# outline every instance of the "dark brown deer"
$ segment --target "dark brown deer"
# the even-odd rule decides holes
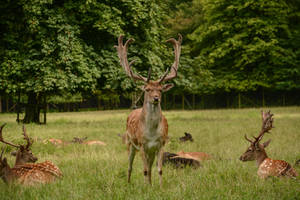
[[[193,168],[197,168],[201,167],[201,165],[199,161],[193,158],[190,158],[182,157],[177,154],[168,152],[164,152],[163,155],[163,165],[168,164],[170,164],[177,168],[183,168],[187,166],[189,166]]]
[[[3,158],[3,154],[4,148],[3,149],[0,158],[0,176],[4,182],[8,183],[16,182],[25,185],[34,185],[44,183],[48,183],[52,182],[58,178],[62,177],[62,174],[58,167],[53,164],[52,162],[48,161],[41,163],[29,163],[17,164],[12,168],[9,166],[6,158]],[[3,124],[0,130],[0,136],[1,142],[15,147],[19,147],[19,146],[3,140],[2,134],[2,130],[4,126]],[[25,127],[23,125],[23,132],[26,139],[30,145],[32,144],[28,136],[27,136]],[[26,160],[21,161],[26,163]],[[17,160],[18,156],[16,159]]]
[[[17,145],[10,142],[4,141],[3,137],[2,132],[3,129],[6,124],[3,124],[0,128],[0,142],[4,143],[17,148],[18,149],[13,155],[15,154],[16,158],[15,162],[15,166],[17,165],[21,165],[27,163],[33,163],[37,161],[38,159],[38,158],[34,156],[31,150],[31,145],[33,144],[33,140],[30,139],[26,133],[25,127],[23,127],[23,132],[24,140],[26,140],[27,144],[25,145]]]
[[[179,138],[180,142],[184,142],[189,141],[193,142],[194,141],[192,135],[189,133],[185,132],[185,134],[184,132],[185,136]]]
[[[271,114],[269,110],[269,112],[263,112],[262,110],[262,127],[258,137],[254,137],[254,141],[248,139],[246,135],[245,134],[245,139],[251,143],[249,147],[248,147],[246,151],[240,158],[241,161],[249,161],[256,160],[258,167],[258,176],[262,178],[266,178],[270,176],[275,176],[279,177],[281,176],[294,177],[298,176],[298,173],[294,170],[296,169],[292,168],[290,164],[285,161],[281,160],[274,160],[268,157],[266,151],[265,153],[265,148],[269,145],[271,140],[269,140],[261,145],[260,143],[265,133],[270,131],[273,127],[273,114]]]
[[[125,45],[123,45],[123,36],[118,37],[118,46],[116,46],[121,65],[129,77],[135,80],[143,81],[144,85],[142,88],[144,92],[144,100],[143,107],[132,111],[127,119],[126,133],[126,137],[129,153],[128,182],[130,182],[132,167],[136,151],[140,150],[144,166],[144,172],[145,182],[151,183],[151,170],[156,155],[157,155],[158,165],[158,169],[160,180],[160,184],[162,187],[162,170],[163,148],[168,138],[168,124],[166,119],[162,113],[160,104],[162,92],[167,91],[173,87],[173,84],[163,84],[163,82],[168,81],[176,77],[178,68],[181,49],[182,36],[179,34],[178,42],[173,38],[166,41],[173,44],[175,56],[175,60],[171,68],[170,74],[168,69],[159,80],[153,81],[150,80],[151,76],[151,68],[149,68],[148,77],[146,78],[138,74],[134,74],[130,66],[133,64],[134,60],[128,63],[127,56],[128,45],[134,40],[130,39],[126,41]]]

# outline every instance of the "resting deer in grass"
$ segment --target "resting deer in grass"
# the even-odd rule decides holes
[[[49,142],[55,145],[67,145],[76,143],[77,144],[93,145],[97,145],[106,146],[106,143],[105,143],[101,141],[97,140],[83,141],[87,139],[87,137],[82,138],[76,137],[74,137],[72,141],[65,141],[58,139],[52,138],[45,140],[44,139],[44,144],[48,143]]]
[[[256,160],[258,167],[258,176],[262,178],[266,178],[270,176],[276,176],[278,177],[283,176],[294,177],[298,176],[298,173],[292,168],[290,164],[285,161],[281,160],[274,160],[268,157],[266,151],[265,153],[265,148],[269,145],[271,140],[269,140],[261,145],[260,143],[265,133],[270,131],[273,127],[273,114],[271,114],[269,110],[269,112],[263,112],[262,110],[262,127],[258,137],[254,137],[254,141],[248,139],[246,135],[245,134],[245,139],[251,143],[251,144],[247,149],[246,151],[240,158],[241,161],[249,161]]]
[[[198,161],[201,162],[203,161],[212,159],[210,155],[206,153],[202,152],[187,152],[181,151],[175,154],[179,155],[177,156],[179,157],[193,159]]]
[[[3,149],[0,158],[0,176],[3,180],[5,182],[9,184],[13,182],[16,182],[25,185],[34,185],[44,183],[48,183],[52,182],[58,178],[62,177],[62,174],[58,167],[49,161],[46,161],[42,163],[29,163],[19,164],[15,165],[12,169],[8,164],[7,159],[3,157],[4,147]],[[2,130],[4,126],[3,124],[0,129],[0,138],[3,143],[17,147],[19,145],[15,145],[9,142],[4,141],[2,135]],[[23,126],[24,137],[25,136],[25,134],[29,141],[29,139],[26,133],[25,127]]]
[[[158,171],[159,175],[160,183],[162,187],[162,170],[163,148],[168,138],[168,124],[166,119],[162,113],[160,104],[162,92],[167,91],[173,87],[173,84],[163,84],[163,82],[170,80],[176,77],[178,68],[181,49],[182,36],[179,33],[179,37],[178,41],[173,38],[166,41],[173,44],[174,49],[175,59],[170,72],[167,70],[159,80],[153,81],[150,80],[151,76],[151,67],[149,70],[147,79],[139,74],[134,74],[130,66],[133,64],[134,60],[128,63],[127,54],[128,45],[134,40],[130,39],[126,41],[125,45],[123,45],[123,36],[118,37],[118,46],[114,46],[117,48],[120,63],[128,76],[135,80],[139,80],[145,82],[142,88],[144,92],[144,100],[143,107],[132,111],[127,119],[126,133],[126,137],[129,153],[128,182],[130,182],[132,167],[136,151],[140,150],[142,159],[144,164],[144,174],[145,182],[151,183],[151,170],[156,154],[157,156]]]

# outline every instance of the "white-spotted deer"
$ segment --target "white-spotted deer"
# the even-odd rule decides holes
[[[265,149],[269,144],[271,140],[269,140],[261,145],[260,143],[265,133],[270,131],[273,127],[273,116],[274,115],[269,112],[271,111],[267,112],[262,111],[262,127],[258,137],[254,137],[254,141],[248,139],[246,135],[245,134],[245,139],[251,143],[251,144],[247,149],[246,151],[240,158],[241,161],[249,161],[256,160],[258,167],[258,176],[262,178],[266,178],[270,176],[276,176],[278,177],[283,176],[294,177],[298,176],[298,173],[294,170],[296,169],[292,168],[290,164],[285,161],[281,160],[274,160],[268,157],[266,151],[265,153]]]
[[[162,92],[167,91],[173,87],[173,84],[163,84],[163,82],[170,80],[176,77],[178,68],[181,49],[182,36],[179,33],[179,37],[178,41],[173,38],[166,41],[173,44],[174,49],[175,59],[170,72],[167,70],[159,80],[153,81],[150,80],[151,76],[151,67],[149,70],[147,79],[139,74],[134,74],[130,66],[133,64],[134,60],[128,63],[127,56],[128,45],[134,40],[130,39],[126,41],[125,45],[123,45],[123,36],[118,37],[118,46],[116,46],[120,62],[126,73],[130,77],[135,80],[139,80],[144,82],[144,86],[142,88],[144,92],[144,102],[142,108],[133,110],[127,118],[126,135],[126,142],[128,146],[129,153],[128,182],[130,182],[132,167],[136,151],[140,150],[142,159],[144,164],[144,171],[145,183],[147,180],[150,185],[151,183],[151,170],[156,154],[157,156],[158,168],[160,183],[162,186],[162,170],[163,148],[168,138],[168,124],[166,119],[162,113],[160,104]]]
[[[62,174],[58,167],[49,161],[46,161],[42,163],[29,163],[17,164],[12,168],[9,166],[6,158],[2,158],[4,150],[4,147],[3,149],[0,158],[0,176],[3,180],[5,182],[9,184],[9,183],[16,182],[25,185],[34,185],[44,183],[48,183],[52,182],[58,178],[62,177]],[[1,142],[18,147],[18,145],[15,145],[9,142],[4,141],[2,135],[2,130],[4,126],[3,124],[0,129],[0,134]],[[23,125],[23,129],[24,135],[29,140],[28,136],[27,136],[25,127]],[[23,162],[26,161],[27,160],[23,160]]]

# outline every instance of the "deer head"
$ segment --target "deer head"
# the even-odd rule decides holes
[[[2,133],[3,127],[7,124],[3,124],[0,128],[0,142],[4,143],[17,148],[18,149],[16,153],[15,152],[16,160],[15,165],[18,165],[28,163],[33,163],[37,161],[39,159],[33,155],[31,150],[30,148],[33,143],[33,142],[28,136],[26,133],[26,130],[24,125],[23,128],[23,132],[24,140],[26,140],[26,145],[17,145],[10,142],[8,142],[3,139]]]
[[[261,144],[260,143],[265,133],[270,131],[273,127],[274,118],[273,120],[272,116],[273,118],[273,114],[270,113],[270,111],[266,112],[262,111],[262,127],[258,137],[254,137],[254,141],[250,140],[246,135],[244,136],[246,140],[250,142],[250,145],[240,158],[241,161],[248,161],[257,160],[261,160],[267,157],[267,155],[264,149],[270,144],[271,140],[268,140],[268,141]]]
[[[123,67],[127,75],[134,80],[139,80],[145,82],[141,89],[145,92],[144,99],[144,103],[149,103],[153,105],[158,105],[161,100],[161,93],[167,91],[173,87],[173,84],[163,84],[163,82],[170,80],[176,77],[179,63],[179,59],[180,58],[182,37],[179,33],[179,38],[177,42],[174,38],[172,38],[166,41],[172,43],[174,48],[175,59],[171,69],[170,74],[168,68],[159,80],[151,81],[151,66],[149,69],[147,79],[139,74],[134,74],[130,66],[134,63],[135,59],[128,63],[127,54],[128,47],[131,42],[134,41],[132,38],[126,41],[125,46],[123,43],[123,35],[119,36],[118,41],[118,46],[114,46],[117,48],[118,54],[120,61],[121,66]]]
[[[77,143],[82,144],[84,141],[85,139],[86,141],[87,137],[82,138],[74,137],[72,141],[70,142],[75,143]]]

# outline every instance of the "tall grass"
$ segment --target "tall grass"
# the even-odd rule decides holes
[[[239,156],[244,152],[249,144],[244,138],[244,134],[257,135],[261,126],[260,109],[241,109],[237,110],[171,111],[163,112],[168,120],[170,140],[165,148],[166,151],[177,152],[181,150],[187,151],[202,151],[213,155],[215,159],[202,163],[203,167],[196,170],[191,168],[181,169],[174,169],[170,166],[165,166],[163,170],[163,189],[159,187],[158,175],[156,167],[153,168],[153,186],[144,185],[142,162],[138,154],[133,165],[132,183],[128,185],[126,181],[127,167],[127,156],[126,147],[122,144],[121,138],[116,135],[125,131],[126,119],[130,111],[109,111],[69,113],[48,113],[48,125],[38,125],[32,124],[26,125],[27,133],[36,140],[32,148],[33,152],[39,158],[39,162],[50,160],[61,168],[64,175],[63,179],[52,184],[35,187],[26,187],[18,185],[9,186],[0,181],[0,200],[29,199],[156,199],[270,199],[300,199],[300,177],[295,180],[283,178],[270,178],[266,180],[262,180],[256,175],[257,167],[255,162],[248,162],[244,163],[238,160]],[[276,159],[284,159],[293,165],[297,159],[300,159],[300,107],[290,107],[288,108],[272,108],[275,120],[275,127],[270,134],[266,134],[263,140],[273,139],[267,150],[269,157]],[[0,123],[8,123],[3,131],[4,138],[15,143],[22,142],[22,127],[15,122],[16,115],[11,114],[0,114]],[[43,144],[43,140],[51,138],[57,138],[70,141],[74,136],[88,136],[88,140],[100,140],[105,142],[108,146],[98,146],[70,145],[57,147],[51,144]],[[194,138],[194,143],[179,143],[178,137],[182,136],[185,131],[192,134]],[[7,148],[6,156],[12,166],[14,159],[9,153],[13,148]],[[300,166],[295,168],[300,174]]]

